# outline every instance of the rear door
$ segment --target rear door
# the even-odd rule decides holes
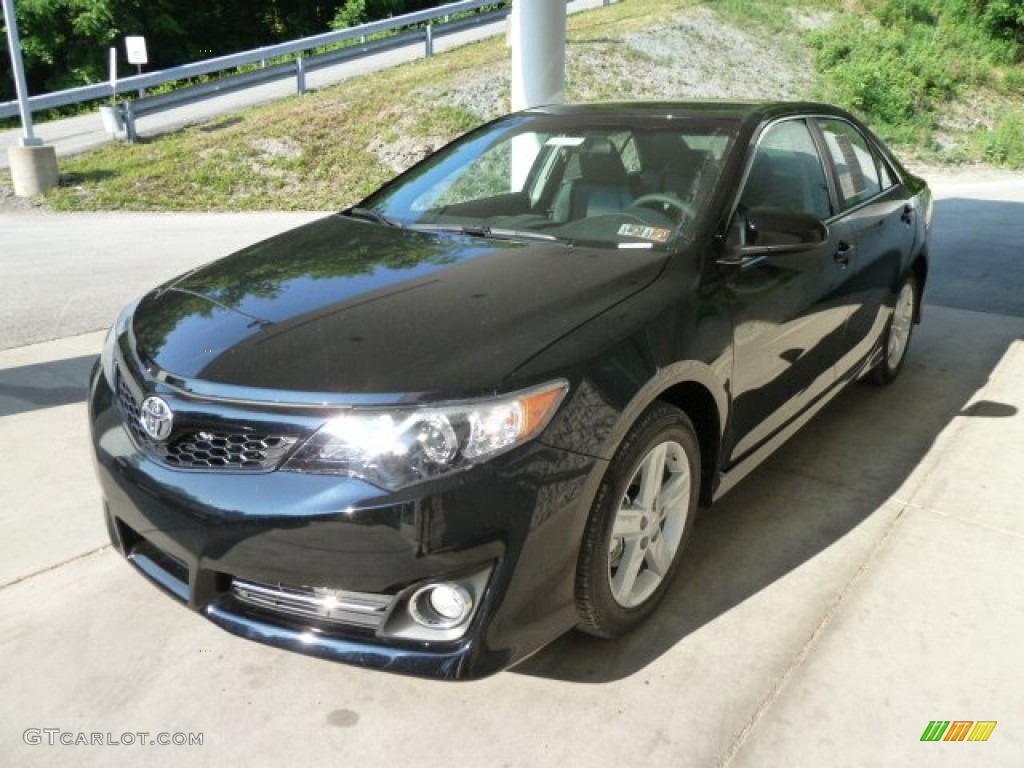
[[[733,246],[742,235],[745,213],[756,209],[809,214],[829,223],[829,240],[815,249],[789,253],[774,253],[744,267],[724,284],[734,321],[734,363],[731,461],[740,461],[786,425],[834,384],[835,368],[843,352],[843,335],[851,307],[844,298],[848,269],[849,232],[842,220],[833,220],[833,205],[823,160],[807,119],[784,119],[765,128],[750,158],[744,184],[728,237]]]
[[[915,213],[907,189],[897,182],[898,178],[872,144],[855,125],[839,118],[817,118],[816,122],[834,178],[839,214],[849,227],[853,246],[847,296],[852,309],[843,341],[844,351],[836,372],[841,377],[853,371],[864,360],[883,331],[888,315],[888,306],[901,274],[903,255],[911,252],[915,236]]]

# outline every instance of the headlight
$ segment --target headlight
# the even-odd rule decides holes
[[[128,327],[138,302],[136,301],[124,307],[106,335],[101,354],[101,363],[104,375],[109,385],[114,388],[114,375],[115,349],[117,340]]]
[[[547,425],[568,390],[568,383],[559,381],[500,397],[472,401],[464,404],[410,409],[353,409],[330,420],[294,454],[285,466],[285,470],[346,475],[360,478],[381,487],[393,490],[480,463],[531,439]]]

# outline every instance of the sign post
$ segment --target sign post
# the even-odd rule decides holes
[[[39,146],[43,144],[42,140],[35,136],[32,115],[28,102],[28,95],[16,18],[13,0],[3,0],[3,10],[7,33],[8,44],[14,77],[16,93],[23,130],[23,136],[19,142],[21,146]]]
[[[138,75],[142,75],[142,66],[148,63],[148,57],[145,37],[141,36],[125,36],[125,42],[126,56],[129,63],[136,65]],[[145,95],[144,89],[140,88],[138,93],[140,99]]]
[[[99,111],[105,130],[115,136],[123,127],[116,101],[117,87],[117,47],[109,47],[109,79],[111,90],[110,104],[106,106],[100,106]]]

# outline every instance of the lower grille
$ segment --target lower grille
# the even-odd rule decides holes
[[[341,591],[322,588],[298,587],[234,579],[232,585],[232,593],[239,601],[282,614],[374,629],[378,628],[385,620],[394,598],[389,595]]]
[[[140,407],[122,373],[118,371],[116,377],[117,400],[123,420],[138,446],[173,467],[183,469],[253,471],[264,471],[276,469],[300,440],[296,436],[208,430],[194,430],[175,433],[167,443],[160,443],[151,439],[142,428],[140,421]]]
[[[179,559],[163,551],[144,539],[140,539],[131,549],[127,557],[135,566],[165,589],[173,594],[183,601],[187,601],[189,596],[189,572],[187,566]]]

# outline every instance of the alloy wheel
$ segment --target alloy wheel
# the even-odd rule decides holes
[[[685,449],[676,441],[665,441],[656,445],[641,459],[626,489],[612,524],[608,561],[608,577],[613,599],[624,608],[636,607],[651,596],[667,575],[681,542],[689,513],[692,479]]]
[[[913,322],[914,306],[914,289],[912,284],[909,280],[902,287],[899,293],[892,318],[886,353],[888,367],[893,370],[898,367],[906,352],[910,337]]]

